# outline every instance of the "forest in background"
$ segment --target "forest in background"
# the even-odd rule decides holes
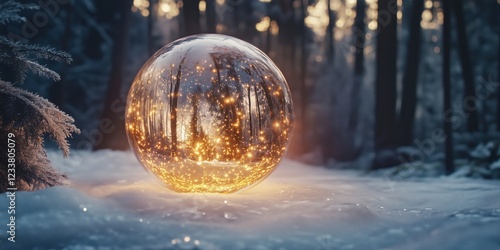
[[[292,91],[296,118],[293,138],[289,150],[289,157],[313,164],[334,167],[380,168],[398,165],[413,168],[429,167],[450,173],[461,166],[469,166],[467,175],[489,178],[500,177],[500,93],[498,89],[500,50],[500,5],[497,1],[447,0],[417,0],[413,1],[391,0],[247,0],[185,0],[65,1],[47,0],[36,10],[22,10],[27,22],[3,26],[0,34],[15,40],[54,47],[72,55],[73,61],[70,65],[41,62],[62,75],[58,82],[29,75],[22,87],[45,97],[76,119],[75,123],[82,133],[71,140],[72,147],[78,149],[128,149],[128,144],[124,130],[123,112],[127,93],[133,78],[143,64],[156,50],[180,37],[201,33],[216,33],[227,34],[250,42],[270,56],[282,70]],[[16,72],[2,62],[1,79],[15,83]],[[354,161],[368,164],[343,164]],[[35,1],[20,1],[27,4]]]

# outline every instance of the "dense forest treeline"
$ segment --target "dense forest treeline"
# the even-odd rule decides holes
[[[34,44],[46,44],[73,55],[73,63],[69,65],[42,62],[61,74],[59,83],[29,75],[22,87],[41,94],[74,118],[82,133],[72,139],[72,147],[79,149],[128,149],[123,117],[127,92],[133,78],[141,66],[156,50],[180,37],[202,33],[218,33],[231,35],[254,44],[271,57],[282,70],[292,91],[296,120],[289,156],[313,164],[332,166],[343,166],[337,162],[368,162],[373,169],[402,165],[417,167],[428,161],[438,161],[442,170],[451,173],[465,161],[477,163],[490,171],[486,177],[493,177],[491,165],[500,155],[500,101],[499,80],[500,4],[496,1],[448,0],[248,0],[143,0],[109,1],[87,0],[82,1],[60,0],[32,1],[18,1],[34,6],[19,11],[26,17],[25,22],[3,25],[0,34],[11,40]],[[1,79],[8,82],[16,82],[15,67],[2,58]],[[478,158],[471,153],[484,148],[489,152],[488,157]],[[9,1],[1,1],[0,10]],[[7,47],[1,46],[3,54]]]

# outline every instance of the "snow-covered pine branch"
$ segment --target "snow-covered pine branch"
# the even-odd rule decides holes
[[[69,63],[72,61],[71,57],[68,53],[56,50],[55,49],[37,45],[26,44],[18,41],[16,42],[0,36],[0,61],[3,65],[10,66],[16,73],[16,82],[21,83],[25,80],[26,76],[29,72],[42,76],[50,78],[56,81],[60,80],[60,75],[35,61],[35,59],[44,59]]]
[[[0,3],[0,25],[4,25],[8,23],[16,23],[24,22],[26,19],[18,14],[23,10],[34,10],[39,8],[40,7],[34,4],[24,4],[13,0],[9,0],[2,3]]]
[[[10,84],[0,80],[0,105],[2,108],[2,113],[0,116],[0,136],[3,141],[7,141],[5,137],[10,133],[14,133],[16,137],[16,158],[17,162],[16,167],[16,175],[22,186],[17,189],[26,190],[34,190],[44,188],[50,186],[62,184],[65,177],[57,172],[50,164],[47,158],[43,145],[43,136],[47,134],[56,142],[63,151],[66,157],[69,153],[69,145],[66,138],[71,137],[71,133],[79,133],[79,129],[73,124],[73,119],[47,100],[39,96],[24,90],[14,87]],[[0,191],[5,191],[7,187],[5,182],[0,182]],[[1,176],[6,176],[6,168],[2,168],[0,171]],[[7,162],[6,155],[2,154],[1,158],[2,162]],[[3,143],[0,147],[3,152],[7,152]]]
[[[49,135],[62,149],[64,156],[69,155],[69,145],[67,139],[73,133],[80,133],[79,129],[73,124],[73,118],[61,111],[53,104],[47,100],[37,95],[15,87],[11,84],[0,79],[0,140],[6,142],[8,134],[11,133],[15,135],[16,166],[15,170],[16,178],[15,187],[19,190],[35,190],[62,184],[66,177],[51,166],[43,146],[44,136]],[[37,59],[41,59],[71,63],[71,57],[68,53],[56,50],[52,48],[10,40],[0,35],[0,64],[15,73],[15,83],[22,83],[29,72],[56,80],[60,79],[59,74],[36,61]],[[0,4],[0,26],[9,23],[26,21],[18,14],[24,9],[38,9],[36,5],[20,3],[14,0],[8,0]],[[9,181],[5,178],[0,181],[0,192],[6,192]],[[8,169],[5,164],[0,169],[0,176],[7,176]],[[0,157],[0,162],[8,162],[7,153],[2,153]],[[7,143],[1,143],[0,148],[1,152],[7,152]]]

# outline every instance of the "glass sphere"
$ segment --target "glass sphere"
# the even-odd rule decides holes
[[[126,111],[126,129],[130,145],[142,165],[169,188],[179,192],[213,192],[226,193],[233,192],[261,181],[273,171],[285,153],[291,133],[293,121],[292,99],[286,80],[275,64],[261,50],[246,42],[226,35],[206,34],[186,37],[173,42],[156,52],[145,64],[135,78],[128,95]]]

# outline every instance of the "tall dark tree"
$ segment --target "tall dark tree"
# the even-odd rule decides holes
[[[329,23],[328,21],[326,36],[327,47],[326,51],[329,62],[333,62],[334,55],[335,49],[334,45],[335,39],[334,41],[334,36],[335,18],[336,20],[335,14],[331,9],[331,0],[327,0],[327,12],[329,19]]]
[[[228,9],[230,16],[230,21],[231,19],[233,23],[232,25],[234,29],[233,32],[234,36],[244,40],[246,40],[242,37],[246,35],[247,34],[243,34],[242,30],[240,30],[240,26],[242,21],[242,19],[240,15],[240,9],[242,9],[242,3],[247,2],[251,2],[249,1],[243,1],[233,0],[231,1],[226,1],[227,3]]]
[[[153,35],[155,15],[157,3],[158,0],[149,0],[149,4],[148,8],[149,14],[147,18],[147,41],[148,51],[149,55],[151,55],[155,52],[154,43],[154,35]]]
[[[272,47],[272,35],[271,28],[272,30],[272,25],[270,24],[267,29],[266,32],[265,50],[264,51],[267,55],[271,55],[270,54]],[[271,21],[272,23],[272,20]]]
[[[216,33],[217,19],[216,4],[215,0],[205,0],[206,4],[206,18],[207,32],[210,33]]]
[[[133,0],[128,0],[120,1],[116,0],[116,13],[119,18],[115,20],[115,27],[118,27],[114,37],[114,41],[112,62],[112,66],[108,83],[108,87],[104,103],[104,107],[99,121],[109,120],[114,128],[110,133],[103,133],[102,142],[93,146],[94,150],[109,148],[113,149],[124,150],[128,148],[128,144],[125,132],[124,111],[117,108],[119,103],[124,104],[125,100],[121,95],[121,89],[123,81],[124,63],[126,60],[127,55],[126,44],[128,33],[128,28]]]
[[[397,10],[396,1],[388,0],[378,0],[378,29],[379,33],[377,37],[376,54],[375,112],[375,150],[377,151],[391,148],[395,146],[395,137],[394,133],[396,130],[396,85],[397,39],[397,20],[396,16]]]
[[[63,51],[69,51],[70,47],[73,28],[73,2],[69,2],[65,6],[65,26],[61,41],[61,47]],[[66,102],[67,88],[65,84],[52,84],[50,88],[50,100],[57,106],[64,110],[64,106]],[[64,79],[67,74],[68,67],[65,63],[61,72],[61,79],[65,80]]]
[[[451,6],[455,17],[458,37],[459,53],[461,65],[463,79],[464,81],[465,99],[468,108],[467,127],[468,132],[473,132],[478,131],[479,127],[478,107],[476,102],[470,101],[475,95],[475,88],[473,68],[470,57],[466,31],[467,26],[464,19],[463,4],[463,0],[454,0]]]
[[[279,32],[277,37],[280,47],[275,50],[281,54],[276,58],[282,60],[276,61],[282,70],[287,79],[288,84],[292,90],[295,89],[298,91],[292,91],[292,97],[295,104],[302,104],[302,96],[299,90],[301,85],[301,69],[299,69],[300,60],[298,56],[300,53],[299,41],[301,33],[301,14],[300,7],[296,8],[294,4],[301,4],[296,0],[278,0],[280,16],[279,14],[276,20],[279,27]],[[302,145],[303,135],[292,137],[288,152],[302,153],[303,147]],[[295,110],[297,117],[301,117],[300,110],[301,112],[300,105],[294,105]],[[297,123],[296,130],[297,131],[302,129],[302,119],[300,118]],[[259,105],[258,101],[255,105]],[[254,125],[258,125],[255,121]]]
[[[297,38],[298,34],[297,29],[296,14],[295,9],[293,5],[294,4],[294,0],[289,1],[290,17],[289,22],[286,26],[290,27],[289,28],[288,36],[290,43],[290,60],[291,76],[295,78],[297,72],[296,68],[297,62]],[[292,84],[296,82],[294,79]]]
[[[349,127],[352,131],[357,127],[358,121],[359,99],[359,90],[361,86],[364,68],[364,55],[365,37],[365,33],[366,25],[364,20],[366,15],[366,4],[365,0],[357,0],[356,9],[356,15],[353,27],[353,44],[355,48],[354,63],[354,79],[353,86],[351,94],[351,111],[349,114]]]
[[[188,1],[183,1],[183,17],[185,26],[185,30],[184,35],[190,35],[197,34],[201,32],[200,25],[200,17],[199,6],[200,0],[190,0]]]
[[[408,40],[407,53],[403,79],[403,87],[401,109],[399,117],[399,123],[398,127],[399,131],[399,145],[410,145],[413,140],[414,124],[417,99],[417,91],[418,73],[420,60],[421,28],[421,18],[424,4],[424,0],[415,0],[412,7],[410,27],[410,32]]]
[[[94,0],[93,4],[95,8],[92,19],[97,23],[105,30],[112,34],[117,30],[112,28],[117,24],[115,20],[115,16],[117,5],[126,4],[118,1],[110,1]],[[97,28],[90,29],[87,37],[85,43],[86,44],[84,54],[91,59],[99,60],[105,56],[105,54],[102,50],[103,45],[106,41],[106,37],[105,39]],[[75,9],[76,7],[76,1],[75,3]]]
[[[279,3],[280,7],[280,11],[282,14],[282,18],[278,18],[277,20],[279,27],[278,40],[281,45],[282,53],[282,65],[281,67],[285,76],[287,76],[288,83],[292,89],[293,88],[298,86],[297,82],[299,70],[296,69],[297,64],[296,54],[297,56],[297,38],[299,34],[300,30],[297,26],[296,14],[296,10],[293,5],[295,1],[293,0],[280,0]],[[294,101],[299,102],[296,98],[297,96],[295,92],[293,92],[294,96]]]
[[[442,30],[443,34],[443,41],[442,45],[443,51],[443,64],[442,75],[443,79],[444,105],[444,109],[445,115],[444,120],[445,146],[445,170],[447,174],[451,174],[454,170],[453,160],[453,156],[452,127],[451,121],[450,112],[452,112],[451,105],[451,93],[450,70],[450,53],[451,27],[450,23],[451,5],[451,0],[442,0],[444,18]]]
[[[497,31],[498,33],[498,41],[499,41],[497,53],[497,81],[499,81],[500,83],[500,26],[499,26]],[[497,116],[496,114],[497,120],[496,119],[497,124],[497,131],[500,131],[500,86],[497,86]],[[500,23],[500,15],[497,15],[498,23],[496,24]],[[500,3],[497,7],[498,13],[500,12]]]
[[[301,31],[301,44],[300,51],[301,49],[300,73],[300,91],[301,95],[300,112],[302,126],[301,137],[301,142],[303,147],[307,148],[308,144],[306,132],[308,128],[307,117],[308,97],[308,91],[306,79],[307,75],[307,63],[308,57],[306,48],[307,28],[305,23],[306,13],[306,7],[305,0],[299,0],[301,13],[300,19]]]

